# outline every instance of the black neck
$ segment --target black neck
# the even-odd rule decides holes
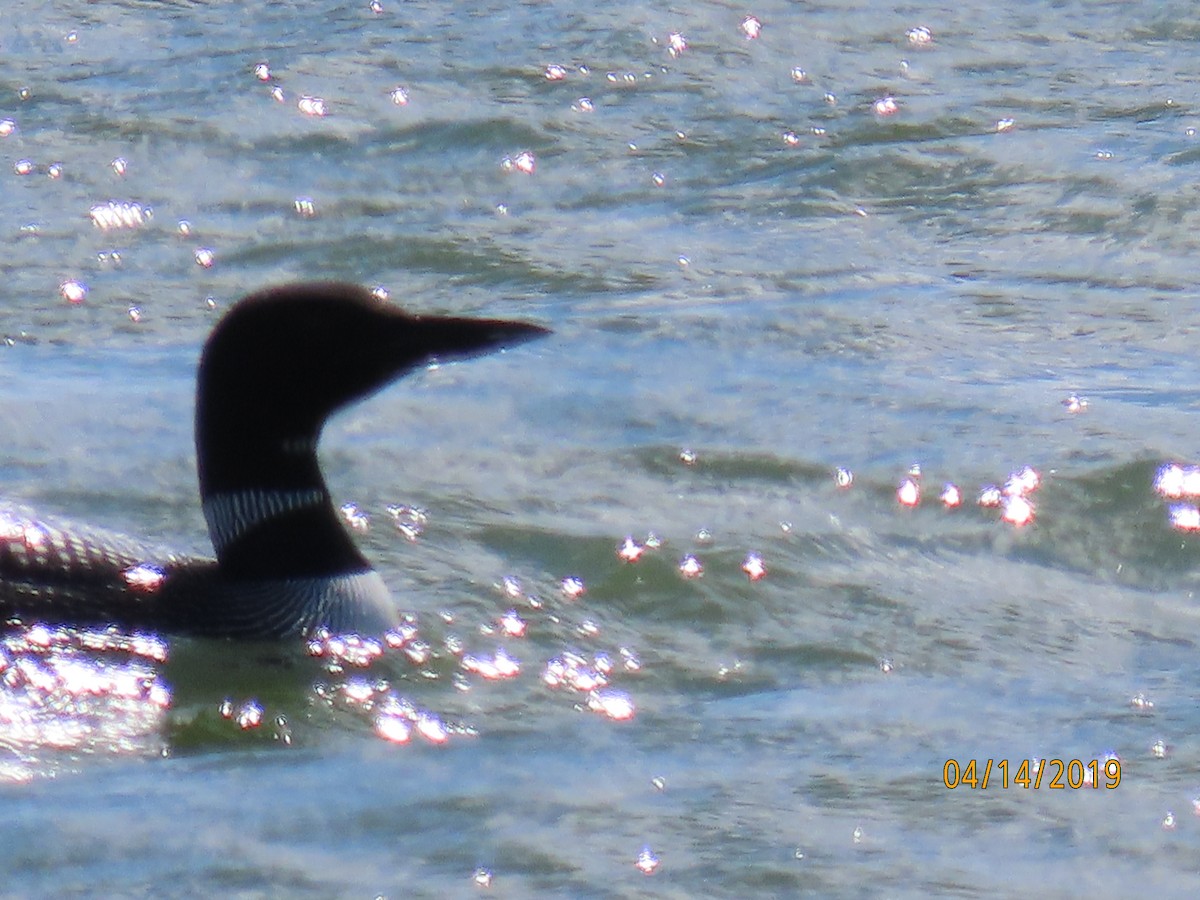
[[[238,428],[230,417],[220,421],[207,420],[197,412],[197,451],[201,501],[222,575],[238,580],[338,575],[370,569],[340,522],[321,473],[316,453],[317,433],[286,437],[263,435],[247,423]]]
[[[237,580],[278,579],[304,577],[322,577],[367,571],[371,567],[355,546],[340,522],[326,491],[315,503],[271,515],[262,521],[254,523],[216,551],[222,575]]]

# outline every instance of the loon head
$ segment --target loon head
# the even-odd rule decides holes
[[[276,287],[243,298],[224,316],[207,341],[200,362],[197,389],[196,435],[202,496],[220,491],[300,486],[289,482],[287,473],[259,470],[256,454],[268,452],[272,463],[312,448],[329,414],[370,394],[408,372],[434,362],[461,359],[508,347],[548,333],[539,326],[509,321],[409,315],[360,286],[335,282]]]
[[[325,419],[336,410],[371,393],[413,369],[435,362],[461,359],[508,347],[548,333],[539,326],[509,321],[410,315],[359,286],[337,282],[283,286],[248,296],[231,308],[211,334],[201,357],[197,384],[196,441],[201,498],[219,563],[234,577],[271,577],[367,567],[334,517],[314,451]]]

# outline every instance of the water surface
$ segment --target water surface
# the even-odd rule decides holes
[[[1120,895],[1196,892],[1198,537],[1174,527],[1153,479],[1165,461],[1197,462],[1197,136],[1196,13],[1188,4],[727,5],[447,4],[355,3],[18,5],[0,28],[0,221],[0,480],[4,496],[44,514],[109,527],[190,552],[208,552],[195,490],[191,422],[194,365],[207,330],[239,295],[286,279],[339,278],[381,287],[412,311],[518,317],[552,326],[555,338],[498,356],[420,373],[331,422],[321,452],[334,495],[371,519],[359,541],[411,615],[412,634],[357,663],[334,646],[251,646],[17,628],[3,647],[0,759],[5,815],[4,895],[461,896]],[[946,760],[1104,759],[1123,764],[1117,789],[945,788]],[[1015,527],[975,498],[1026,464],[1041,473],[1033,523]],[[409,542],[386,510],[402,504],[428,512],[424,533]],[[918,464],[923,502],[905,509],[895,490]],[[936,500],[945,481],[959,485],[965,502],[949,511]],[[87,287],[81,304],[63,298],[68,281]],[[742,569],[751,553],[766,567],[757,581]],[[617,549],[653,537],[631,563]],[[680,573],[691,554],[704,574]]]

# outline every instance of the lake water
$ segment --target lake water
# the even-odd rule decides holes
[[[342,415],[326,429],[321,456],[337,502],[355,503],[370,522],[357,538],[412,617],[396,645],[245,645],[23,627],[0,644],[0,896],[592,897],[903,896],[1194,896],[1200,888],[1199,513],[1154,481],[1163,464],[1200,462],[1200,210],[1200,12],[1187,3],[691,4],[348,2],[15,3],[0,29],[0,465],[2,494],[50,519],[65,517],[205,554],[191,434],[194,366],[205,334],[237,296],[285,280],[335,278],[381,287],[412,311],[513,317],[551,326],[553,338],[500,355],[420,373]],[[1041,486],[986,507],[979,495],[1028,465]],[[989,787],[945,786],[956,767],[991,760]],[[424,531],[409,541],[387,509],[402,504],[425,510]],[[1073,781],[1095,760],[1101,786],[1052,789],[1055,759]],[[1012,781],[1028,759],[1045,760],[1040,788]],[[910,477],[923,495],[913,508],[897,492]],[[1115,757],[1122,778],[1111,790],[1102,766]],[[962,493],[954,509],[938,499],[949,481]]]

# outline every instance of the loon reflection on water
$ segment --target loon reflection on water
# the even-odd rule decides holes
[[[99,531],[51,526],[16,509],[0,507],[0,619],[75,625],[101,625],[223,637],[266,638],[309,635],[315,631],[381,633],[399,622],[399,611],[383,581],[363,557],[340,522],[319,467],[315,446],[328,415],[428,362],[462,359],[500,349],[549,333],[542,326],[508,321],[409,315],[356,285],[316,282],[269,289],[242,299],[222,318],[205,345],[198,370],[195,427],[200,496],[216,560],[157,553],[136,541]]]

